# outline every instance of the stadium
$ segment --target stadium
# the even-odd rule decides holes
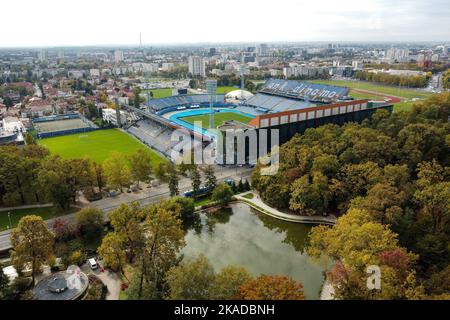
[[[393,105],[389,103],[365,100],[355,100],[348,96],[349,88],[344,87],[289,80],[269,79],[255,95],[243,90],[238,90],[231,92],[226,95],[218,94],[210,96],[205,94],[193,95],[183,95],[151,100],[139,109],[131,106],[125,106],[131,111],[140,115],[141,119],[127,127],[127,131],[149,146],[169,157],[172,149],[179,142],[171,140],[171,135],[174,130],[181,129],[187,130],[196,143],[201,143],[206,146],[217,138],[217,134],[209,129],[210,109],[210,98],[213,105],[214,123],[213,128],[219,130],[225,135],[228,130],[256,131],[258,138],[257,144],[266,143],[266,147],[269,152],[273,143],[269,139],[265,142],[259,141],[259,134],[261,130],[268,131],[269,136],[274,129],[278,132],[280,144],[284,143],[297,133],[302,133],[307,129],[329,123],[341,124],[352,121],[359,122],[370,117],[378,109],[385,109],[392,113]],[[251,140],[245,139],[245,160],[248,164],[248,145]],[[201,126],[194,126],[194,122],[201,122]],[[227,152],[224,145],[223,154]]]

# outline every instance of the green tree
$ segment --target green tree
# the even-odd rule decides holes
[[[214,280],[214,270],[207,258],[203,255],[199,255],[194,261],[182,261],[180,265],[169,270],[167,274],[167,281],[169,288],[169,298],[173,300],[205,300],[209,299],[209,290]]]
[[[140,181],[147,181],[152,173],[151,158],[149,153],[142,149],[138,149],[137,151],[129,156],[130,171],[131,177],[137,183],[138,187]]]
[[[103,228],[104,221],[103,218],[103,213],[99,209],[93,208],[84,208],[76,213],[75,217],[77,225],[81,233],[87,237],[91,237],[99,233]]]
[[[123,189],[123,187],[130,185],[131,175],[130,170],[126,163],[124,156],[121,154],[116,152],[111,155],[111,158],[107,158],[103,164],[103,168],[107,183],[111,186],[115,188],[120,188],[121,192]]]
[[[328,178],[320,172],[314,172],[312,178],[306,175],[296,180],[292,185],[291,190],[292,188],[290,203],[290,209],[299,213],[308,215],[321,214],[325,213],[328,209],[332,194],[328,186]]]
[[[135,279],[135,287],[134,294],[128,297],[131,299],[161,299],[165,293],[165,280],[167,271],[176,264],[178,253],[185,244],[184,237],[184,233],[181,227],[181,220],[169,211],[164,209],[157,205],[146,208],[147,217],[144,224],[144,228],[146,232],[145,244],[142,250],[139,254],[139,258],[136,262],[137,274],[137,279]],[[149,294],[149,296],[144,296],[144,294]]]
[[[220,272],[216,274],[210,288],[209,298],[215,300],[227,300],[236,299],[238,291],[241,286],[252,278],[251,275],[245,268],[236,266],[228,266],[223,268]]]
[[[335,289],[335,298],[342,299],[391,299],[412,298],[413,291],[419,294],[424,290],[415,281],[415,271],[410,267],[417,258],[414,254],[408,253],[398,245],[397,236],[386,226],[374,221],[370,214],[363,210],[355,209],[350,209],[346,214],[339,218],[335,226],[331,228],[323,226],[313,228],[310,237],[310,246],[307,250],[312,257],[326,256],[340,262],[330,271],[327,278],[332,284]],[[366,285],[367,279],[367,268],[372,265],[380,266],[383,276],[380,290],[369,290]],[[397,263],[397,261],[408,261],[405,263]]]
[[[136,255],[143,250],[145,243],[144,229],[141,223],[145,218],[144,210],[140,207],[138,203],[132,203],[130,204],[121,204],[121,206],[109,214],[110,223],[116,233],[121,240],[124,251],[127,255],[127,260],[130,262],[134,262]]]
[[[201,176],[197,165],[193,165],[191,168],[190,173],[191,171],[191,183],[194,196],[194,198],[197,198],[198,196],[201,185]]]
[[[9,284],[9,278],[4,274],[3,269],[3,267],[0,263],[0,300],[5,300],[8,294]]]
[[[222,183],[218,185],[217,185],[215,189],[213,191],[212,197],[213,201],[217,202],[218,203],[222,206],[226,206],[232,200],[233,194],[232,188],[227,184],[223,183]]]
[[[98,250],[99,255],[102,257],[104,262],[106,266],[116,271],[120,271],[126,278],[124,271],[124,267],[126,263],[126,256],[125,247],[123,242],[121,238],[117,233],[111,232],[106,235],[102,240],[102,242]]]
[[[215,171],[213,166],[212,165],[208,165],[202,169],[205,176],[205,187],[209,189],[210,190],[214,190],[214,189],[217,185],[217,179],[215,175]]]
[[[41,217],[32,215],[21,218],[17,227],[11,233],[10,238],[12,247],[11,256],[12,261],[17,270],[22,270],[27,267],[31,267],[32,282],[34,286],[35,282],[35,276],[40,271],[42,266],[53,254],[54,236],[48,229],[47,225]]]
[[[168,184],[171,196],[178,196],[179,194],[179,178],[178,173],[174,165],[173,166],[172,164],[168,166]]]

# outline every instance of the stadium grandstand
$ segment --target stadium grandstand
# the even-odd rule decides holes
[[[237,129],[255,129],[258,133],[261,128],[271,130],[275,129],[279,131],[280,143],[284,143],[297,133],[302,133],[308,128],[315,127],[329,123],[342,124],[350,121],[359,122],[371,117],[377,109],[385,109],[391,112],[393,108],[392,104],[365,100],[353,100],[347,96],[350,88],[344,87],[315,84],[301,81],[270,79],[264,84],[259,92],[254,95],[248,94],[245,99],[236,101],[235,96],[228,100],[223,94],[212,95],[214,118],[214,126],[220,130]],[[216,138],[215,133],[209,131],[209,123],[208,119],[211,112],[209,108],[210,96],[203,94],[198,95],[183,95],[151,100],[139,108],[125,106],[132,112],[136,113],[143,119],[136,122],[126,130],[149,146],[164,154],[168,157],[174,145],[170,140],[172,132],[176,129],[185,129],[194,137],[201,140],[204,146]],[[194,127],[193,122],[200,120],[207,124],[201,128]],[[270,144],[267,149],[270,150]]]

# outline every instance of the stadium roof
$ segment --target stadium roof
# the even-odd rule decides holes
[[[227,93],[225,97],[228,99],[245,100],[246,100],[254,96],[252,93],[246,90],[235,90],[228,93]]]

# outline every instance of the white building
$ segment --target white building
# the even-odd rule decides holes
[[[100,70],[98,69],[90,69],[90,76],[93,77],[100,77]]]
[[[363,68],[363,63],[364,62],[355,60],[353,61],[352,62],[352,66],[353,70],[362,70]]]
[[[110,123],[114,125],[117,125],[117,114],[115,109],[107,108],[103,109],[102,110],[102,117],[104,121]],[[126,124],[127,122],[127,114],[125,111],[121,110],[120,111],[121,124]]]
[[[409,57],[409,50],[407,49],[391,48],[386,51],[386,53],[385,58],[388,63],[400,62],[400,63],[404,62],[408,62],[410,58]]]
[[[174,63],[169,63],[165,62],[167,63],[162,63],[162,70],[167,71],[168,71],[174,68]]]
[[[189,59],[189,73],[190,73],[194,76],[206,77],[206,63],[204,58],[196,56],[190,56]]]

